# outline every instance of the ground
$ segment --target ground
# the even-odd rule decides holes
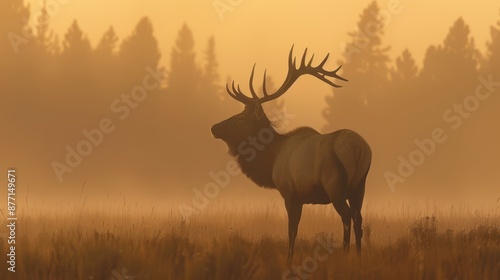
[[[289,266],[286,261],[287,250],[286,215],[280,203],[256,207],[245,205],[236,206],[214,205],[191,216],[189,221],[184,220],[175,206],[169,210],[134,206],[118,205],[93,208],[78,207],[64,211],[59,210],[43,211],[34,207],[18,216],[16,273],[8,272],[6,262],[1,262],[0,279],[58,280],[79,279],[152,279],[198,280],[206,279],[391,279],[500,279],[500,214],[498,210],[480,213],[467,210],[432,209],[433,215],[426,215],[426,210],[391,207],[371,211],[365,207],[363,250],[361,256],[357,255],[352,245],[349,254],[341,249],[342,230],[340,219],[330,206],[306,206],[300,226],[293,263]],[[0,256],[7,256],[8,246],[4,236],[0,242]]]

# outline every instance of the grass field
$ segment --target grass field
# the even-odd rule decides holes
[[[213,205],[185,222],[175,207],[171,210],[118,205],[91,207],[77,206],[70,210],[41,210],[34,207],[18,216],[16,273],[7,272],[6,256],[8,249],[6,239],[0,240],[1,279],[48,279],[52,280],[103,279],[180,279],[198,280],[203,279],[455,279],[500,279],[500,211],[496,210],[477,212],[454,206],[444,208],[434,207],[423,209],[402,206],[386,206],[377,208],[364,207],[365,236],[361,258],[357,256],[353,245],[351,252],[345,253],[341,248],[342,233],[340,219],[330,206],[308,206],[304,208],[293,264],[289,266],[286,262],[287,246],[286,215],[280,202],[261,206],[239,205]],[[3,224],[0,233],[7,233]]]

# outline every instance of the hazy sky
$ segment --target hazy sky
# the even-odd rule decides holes
[[[68,4],[60,4],[52,20],[53,26],[57,33],[64,33],[75,18],[95,45],[109,25],[113,25],[121,38],[128,35],[141,17],[148,16],[152,19],[162,50],[168,55],[178,29],[186,21],[192,29],[198,42],[197,47],[201,49],[209,35],[215,35],[221,49],[233,50],[229,53],[220,53],[221,58],[238,57],[242,64],[247,60],[252,61],[281,54],[293,43],[303,47],[308,46],[319,52],[332,52],[337,56],[340,44],[347,39],[346,31],[352,30],[358,20],[361,10],[366,7],[372,0],[350,1],[343,0],[337,1],[326,0],[312,1],[278,1],[250,0],[157,1],[153,0],[133,1],[105,0],[57,0]],[[381,10],[388,10],[392,3],[399,3],[399,14],[392,14],[392,19],[386,30],[386,43],[392,46],[395,53],[399,53],[404,47],[409,47],[419,61],[428,45],[441,42],[451,25],[461,15],[470,26],[479,46],[482,47],[489,36],[489,27],[499,19],[500,3],[495,0],[482,0],[472,1],[386,0],[378,1]],[[222,21],[213,5],[214,2],[229,3],[236,3],[232,11],[224,12]],[[28,0],[32,5],[32,10],[37,11],[42,0]]]
[[[94,46],[111,24],[121,39],[129,35],[141,17],[148,15],[152,20],[163,56],[162,63],[168,66],[171,49],[179,29],[184,22],[188,23],[194,33],[197,51],[203,50],[207,40],[212,34],[216,37],[222,82],[229,75],[237,81],[246,86],[250,70],[254,62],[258,63],[257,71],[263,71],[264,67],[269,68],[269,72],[279,84],[286,70],[286,56],[291,45],[295,43],[297,52],[308,46],[318,57],[330,52],[332,56],[329,66],[334,67],[341,53],[341,45],[348,40],[347,32],[353,30],[363,10],[372,0],[350,1],[345,0],[289,1],[240,0],[175,0],[165,1],[153,0],[131,1],[109,0],[50,0],[49,3],[63,2],[55,10],[52,25],[56,32],[62,36],[75,18]],[[459,17],[463,17],[470,27],[479,48],[484,51],[484,44],[489,38],[489,29],[500,17],[500,2],[496,0],[454,1],[404,0],[399,1],[379,1],[379,8],[392,17],[386,29],[385,45],[391,45],[391,57],[395,57],[408,47],[420,65],[428,45],[441,43],[455,20]],[[330,92],[328,86],[305,79],[296,85],[286,97],[289,108],[300,116],[297,120],[298,125],[315,123],[318,129],[323,122],[321,111],[324,106],[324,95]],[[232,10],[226,11],[221,18],[214,7],[215,2],[232,4]],[[32,11],[38,11],[41,0],[28,0],[32,5]],[[394,3],[397,13],[389,13],[395,9],[388,9]],[[303,103],[305,91],[310,102]]]

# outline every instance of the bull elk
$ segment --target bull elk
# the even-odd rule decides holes
[[[243,94],[239,86],[235,86],[233,81],[230,89],[229,84],[226,85],[227,92],[234,99],[244,104],[244,111],[214,125],[211,129],[213,137],[223,140],[229,148],[230,154],[235,157],[243,173],[259,186],[278,190],[283,198],[288,216],[288,230],[289,238],[288,261],[292,260],[295,241],[304,204],[332,204],[342,219],[343,227],[343,249],[349,251],[351,227],[351,218],[353,222],[357,252],[361,253],[362,225],[361,209],[364,196],[366,178],[371,164],[371,149],[365,140],[356,132],[345,129],[326,134],[322,134],[309,127],[301,127],[284,134],[277,132],[263,110],[262,104],[275,99],[284,94],[300,76],[309,74],[334,87],[341,87],[327,78],[348,81],[337,74],[341,66],[331,72],[323,69],[328,59],[328,54],[318,66],[312,67],[314,54],[306,65],[307,48],[298,67],[291,47],[288,60],[288,72],[284,82],[273,94],[266,91],[266,73],[264,72],[262,94],[260,98],[253,87],[255,64],[249,80],[250,96]],[[258,145],[255,153],[249,155],[246,143],[256,139],[258,135],[266,135],[266,145]]]

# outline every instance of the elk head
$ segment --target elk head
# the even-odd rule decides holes
[[[314,53],[308,63],[306,63],[307,49],[306,47],[298,69],[296,65],[296,58],[293,58],[293,45],[289,53],[288,64],[288,72],[284,82],[274,93],[268,93],[266,89],[266,70],[264,74],[262,92],[262,97],[258,96],[253,86],[253,82],[255,71],[255,64],[249,80],[249,86],[251,97],[243,93],[239,86],[235,86],[234,80],[230,89],[229,84],[226,84],[226,89],[229,95],[234,99],[244,104],[245,108],[242,112],[231,117],[213,126],[211,130],[213,136],[222,140],[227,143],[232,153],[236,156],[236,149],[238,145],[252,136],[255,136],[264,129],[272,129],[271,123],[265,114],[261,104],[276,99],[286,92],[300,76],[309,74],[334,87],[342,87],[327,79],[327,77],[333,78],[345,81],[348,81],[337,74],[341,66],[332,71],[323,70],[323,67],[329,58],[328,54],[319,65],[314,68],[312,65]]]

